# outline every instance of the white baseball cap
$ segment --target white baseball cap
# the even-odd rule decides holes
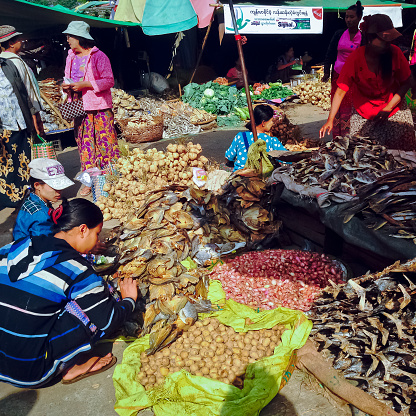
[[[56,190],[62,190],[74,184],[75,183],[65,176],[64,168],[62,164],[55,160],[44,158],[38,158],[31,161],[28,165],[30,169],[30,176],[36,179],[40,179],[52,188]]]

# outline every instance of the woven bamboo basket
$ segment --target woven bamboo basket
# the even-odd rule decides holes
[[[134,127],[128,126],[129,119],[122,119],[116,120],[121,130],[123,136],[125,140],[131,143],[135,143],[152,142],[162,139],[163,131],[163,116],[157,116],[153,118],[154,124],[141,127],[140,126]]]

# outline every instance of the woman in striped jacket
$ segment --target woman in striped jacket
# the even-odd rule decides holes
[[[95,342],[117,330],[126,320],[134,309],[137,296],[137,287],[133,279],[125,279],[120,284],[122,301],[117,302],[102,279],[96,275],[90,265],[81,255],[90,251],[95,245],[102,227],[103,216],[98,207],[85,199],[74,199],[63,203],[52,215],[54,226],[54,234],[50,236],[28,237],[13,242],[0,249],[0,380],[21,387],[40,387],[58,374],[63,374],[63,383],[67,384],[106,369],[115,364],[116,360],[111,354],[101,357],[95,357],[92,349]]]

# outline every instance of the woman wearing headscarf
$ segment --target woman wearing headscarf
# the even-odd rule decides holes
[[[408,63],[400,49],[390,42],[402,35],[394,27],[390,18],[383,14],[376,14],[365,17],[361,29],[367,41],[366,45],[358,48],[349,57],[343,67],[337,82],[338,87],[335,93],[328,119],[320,131],[320,138],[324,137],[326,132],[330,133],[333,128],[335,116],[347,92],[352,88],[353,106],[350,131],[351,135],[359,135],[372,138],[387,148],[412,151],[416,149],[416,141],[412,115],[403,98],[410,86],[411,75]]]
[[[76,139],[80,155],[82,171],[95,167],[104,168],[113,160],[117,159],[119,155],[119,150],[117,142],[117,136],[114,125],[114,117],[112,109],[112,101],[111,88],[114,84],[114,79],[109,58],[95,46],[94,40],[89,33],[90,28],[88,24],[82,21],[72,21],[63,33],[67,35],[67,40],[70,48],[66,62],[65,77],[69,80],[69,84],[64,84],[63,88],[70,93],[82,93],[83,104],[86,115],[75,119],[74,123]],[[86,187],[79,193],[83,196],[89,195],[91,187]]]
[[[21,33],[16,31],[14,27],[3,24],[0,28],[0,42],[2,49],[7,51],[0,54],[0,182],[0,209],[7,207],[15,208],[24,196],[29,177],[29,170],[28,166],[31,156],[31,135],[36,133],[44,135],[43,127],[39,114],[41,108],[36,89],[37,84],[30,69],[25,66],[17,55],[21,48]]]
[[[342,29],[337,31],[332,38],[326,54],[324,65],[324,75],[321,81],[326,82],[329,78],[332,65],[331,86],[331,102],[337,88],[337,81],[342,68],[348,58],[357,48],[363,44],[363,38],[358,26],[363,14],[363,8],[359,0],[355,5],[350,6],[347,10],[345,16],[345,21],[347,29]],[[350,132],[350,120],[352,112],[352,95],[350,90],[345,96],[334,119],[334,124],[332,132],[333,137],[340,136],[344,136]]]

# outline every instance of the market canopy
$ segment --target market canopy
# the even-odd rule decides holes
[[[62,6],[50,7],[40,5],[21,0],[0,0],[0,24],[8,24],[16,27],[18,31],[26,33],[32,32],[40,30],[50,29],[57,26],[67,26],[72,20],[81,20],[87,22],[91,27],[102,28],[113,28],[117,26],[137,26],[137,23],[124,22],[89,16],[83,14],[77,13]]]
[[[275,6],[298,7],[307,7],[322,8],[326,11],[345,11],[355,2],[351,0],[297,0],[267,1],[261,0],[263,1],[256,2],[234,1],[234,5],[264,5]],[[409,8],[416,8],[415,4],[400,3],[388,0],[362,0],[362,6],[390,6],[395,5],[400,6],[404,9]]]
[[[198,24],[198,19],[190,0],[119,0],[115,15],[115,19],[122,21],[141,23],[143,31],[146,35],[159,35],[184,31],[190,29]]]

